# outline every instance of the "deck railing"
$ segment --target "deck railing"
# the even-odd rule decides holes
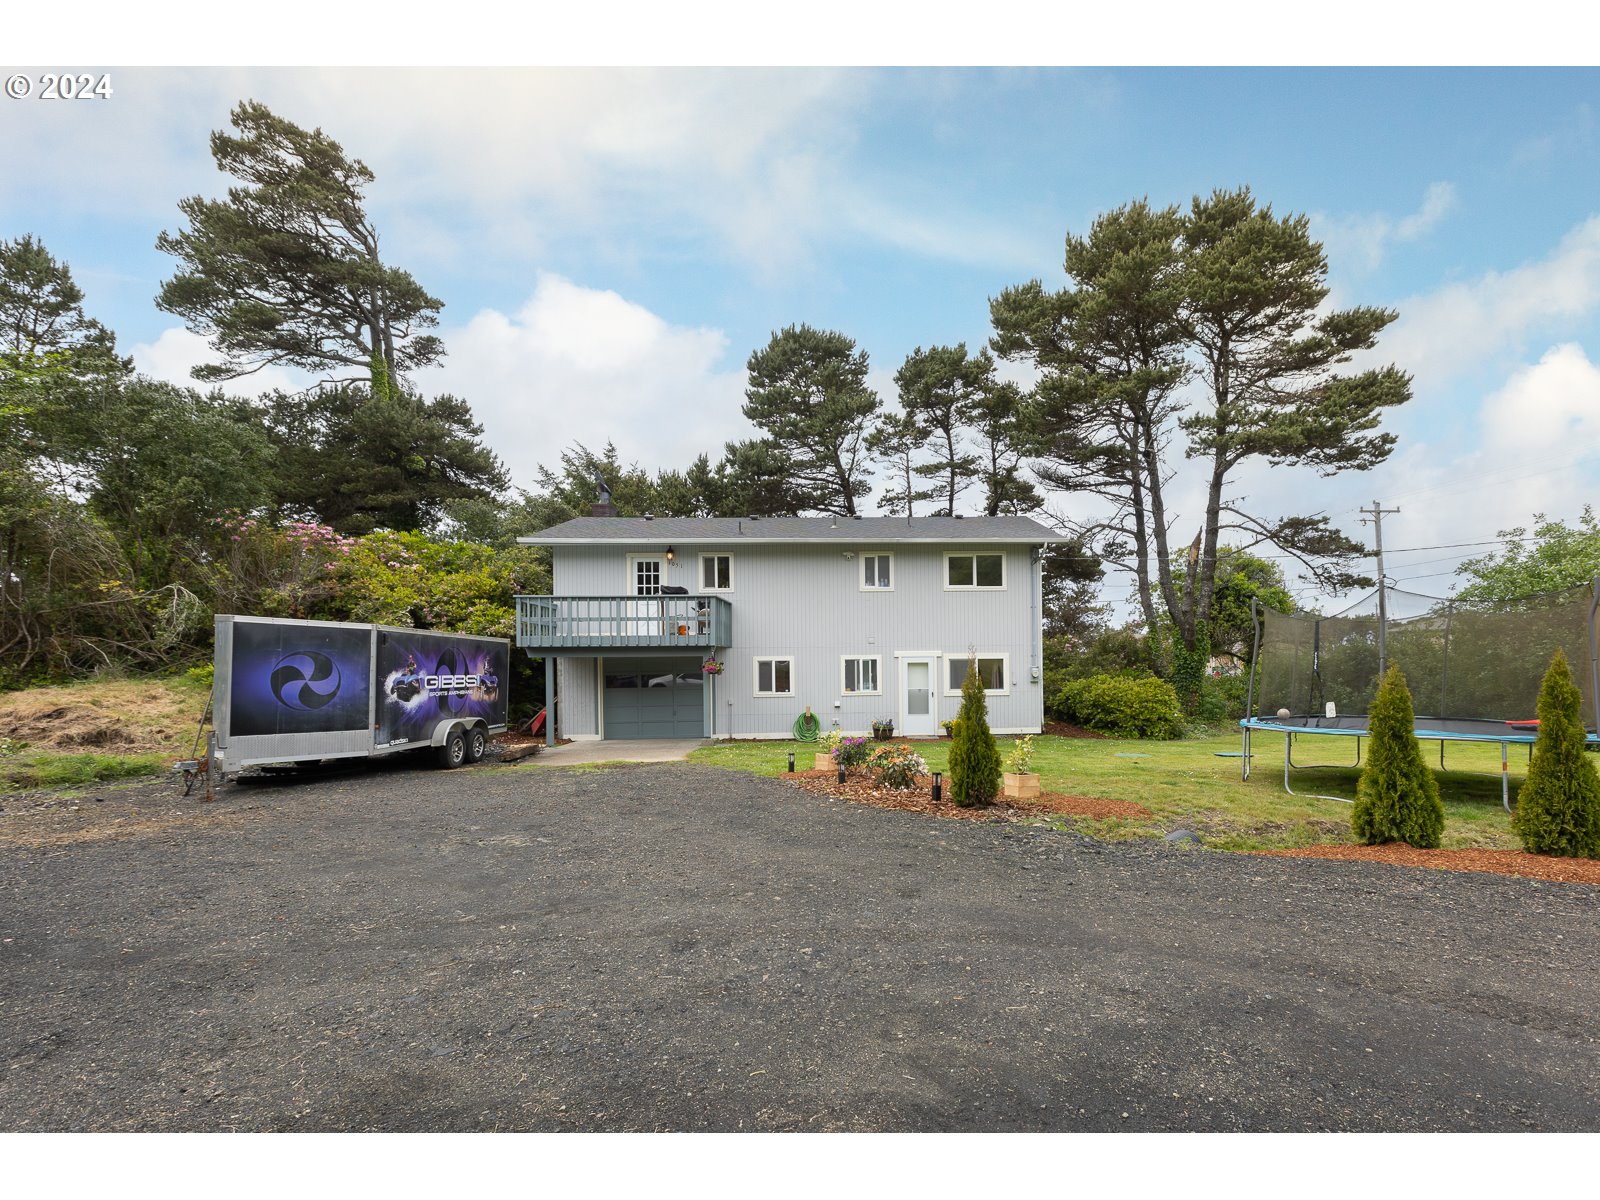
[[[691,595],[625,596],[519,596],[517,600],[517,646],[533,648],[679,647],[692,648],[721,648],[732,644],[732,606],[724,597]]]

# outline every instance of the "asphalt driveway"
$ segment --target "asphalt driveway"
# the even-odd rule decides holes
[[[684,763],[601,769],[384,770],[273,786],[228,786],[217,804],[99,834],[0,843],[0,1129],[718,1129],[810,1130],[1125,1129],[1600,1129],[1600,889],[1504,878],[1091,842],[1066,833],[927,818],[830,801],[767,780]],[[110,794],[95,816],[142,802],[137,792]]]

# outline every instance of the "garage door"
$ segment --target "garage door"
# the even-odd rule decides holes
[[[698,658],[655,658],[633,659],[604,659],[604,735],[605,739],[696,738],[703,736],[704,723],[703,708],[704,685]]]

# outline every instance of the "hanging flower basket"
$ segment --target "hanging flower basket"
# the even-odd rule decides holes
[[[722,674],[724,669],[724,663],[714,659],[708,659],[702,665],[701,670],[704,675],[713,676],[717,676]]]

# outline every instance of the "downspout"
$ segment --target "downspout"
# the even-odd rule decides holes
[[[1600,625],[1597,625],[1596,615],[1600,610],[1600,575],[1592,579],[1593,600],[1591,606],[1589,625],[1591,652],[1591,699],[1596,731],[1600,734]]]
[[[1040,546],[1030,548],[1030,558],[1033,569],[1030,574],[1030,681],[1040,688],[1040,713],[1042,730],[1044,715],[1044,702],[1042,672],[1042,645],[1043,631],[1038,611],[1042,589],[1042,565],[1045,547]]]

